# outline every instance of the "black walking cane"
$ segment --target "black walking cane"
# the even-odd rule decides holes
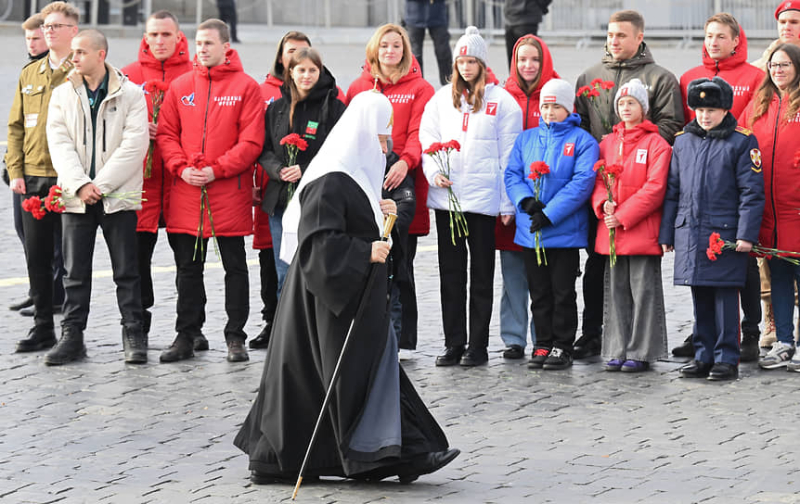
[[[363,292],[354,317],[351,323],[344,341],[342,349],[331,378],[330,383],[326,392],[323,403],[299,472],[297,481],[292,496],[292,500],[295,500],[303,479],[304,472],[312,451],[326,410],[329,404],[335,384],[340,373],[341,366],[347,351],[349,344],[351,335],[357,321],[361,319],[367,304],[367,294],[371,289],[371,287],[374,282],[378,269],[371,265],[370,271],[365,288]],[[387,214],[384,219],[384,225],[381,237],[381,241],[388,241],[395,222],[397,218],[397,214]]]

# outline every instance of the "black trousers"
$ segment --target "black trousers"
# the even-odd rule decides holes
[[[230,33],[231,42],[238,41],[237,30],[237,22],[238,18],[236,9],[235,0],[218,0],[217,3],[220,20],[228,24]]]
[[[538,265],[534,248],[523,248],[523,254],[530,294],[532,312],[536,333],[536,346],[550,348],[556,347],[572,353],[578,322],[575,282],[579,273],[579,248],[546,249],[547,264]]]
[[[761,291],[760,274],[756,257],[748,257],[748,263],[746,281],[744,287],[740,292],[741,306],[744,315],[741,321],[741,329],[742,334],[760,336],[759,324],[762,318],[761,299]]]
[[[513,48],[519,38],[527,34],[538,35],[538,23],[536,24],[529,24],[510,26],[506,26],[505,33],[505,40],[507,52],[508,64],[510,67],[513,56]]]
[[[584,268],[582,289],[584,304],[582,327],[582,336],[599,339],[602,337],[604,307],[604,278],[607,256],[595,252],[595,243],[597,231],[597,219],[591,214],[590,221],[589,245],[587,249],[588,256]]]
[[[42,220],[36,220],[30,212],[21,211],[21,220],[25,246],[25,254],[30,286],[29,293],[34,303],[34,325],[44,327],[53,327],[53,305],[64,303],[63,277],[64,273],[61,242],[62,236],[61,217],[58,213],[47,212]],[[51,186],[57,183],[56,177],[39,177],[25,176],[26,193],[22,200],[35,196],[43,197],[47,195]]]
[[[126,327],[133,328],[142,327],[142,306],[136,244],[136,234],[137,216],[135,211],[122,211],[108,214],[104,212],[102,202],[87,206],[85,214],[69,213],[63,214],[63,246],[66,269],[64,280],[66,297],[64,305],[64,317],[62,325],[83,331],[86,327],[91,304],[92,270],[93,256],[98,226],[102,229],[104,239],[108,248],[116,290],[117,300],[122,319],[121,324]]]
[[[263,306],[261,312],[263,320],[271,322],[274,318],[278,300],[277,294],[278,278],[275,263],[273,248],[259,250],[260,280],[260,294]]]
[[[438,66],[440,83],[445,86],[450,80],[453,68],[452,53],[450,46],[450,34],[446,25],[431,27],[427,28],[433,42],[435,54]],[[426,27],[417,27],[407,26],[412,51],[418,62],[422,72],[423,66],[423,46]]]
[[[451,240],[449,211],[435,210],[438,247],[438,258],[440,274],[440,291],[446,347],[461,346],[468,342],[468,348],[485,352],[488,346],[489,336],[489,326],[492,312],[495,257],[495,243],[494,232],[496,217],[472,213],[465,213],[469,233],[467,237],[456,237],[454,246]],[[467,281],[468,247],[470,256],[469,267],[469,338],[467,338]]]
[[[177,269],[176,284],[178,294],[176,310],[177,314],[175,327],[179,337],[191,338],[200,334],[205,320],[205,307],[207,300],[204,282],[204,265],[209,246],[208,239],[204,239],[203,253],[193,257],[196,237],[188,234],[168,233],[169,242],[173,250]],[[225,308],[228,319],[224,331],[226,342],[233,339],[246,340],[244,329],[249,313],[249,282],[243,236],[236,237],[217,237],[219,249],[225,274]]]
[[[137,246],[138,264],[140,279],[142,307],[143,309],[143,329],[145,333],[149,333],[151,324],[152,315],[149,310],[154,304],[154,295],[151,266],[153,253],[157,242],[158,234],[150,232],[137,232]]]
[[[399,300],[401,307],[401,329],[398,341],[399,348],[412,350],[416,349],[418,334],[418,311],[413,262],[417,251],[418,239],[418,235],[408,235],[407,240],[407,254],[405,258],[408,277],[406,281],[398,282]]]

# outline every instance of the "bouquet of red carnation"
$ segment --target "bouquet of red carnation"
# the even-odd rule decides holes
[[[530,172],[528,176],[529,179],[533,180],[534,190],[534,197],[536,201],[540,201],[541,190],[542,188],[542,176],[550,173],[550,168],[544,161],[535,161],[530,166]],[[537,259],[537,263],[540,267],[542,264],[547,265],[547,262],[544,248],[542,244],[542,232],[541,229],[535,232],[534,237],[534,242]]]
[[[164,96],[169,87],[168,83],[158,80],[153,80],[145,82],[144,91],[150,95],[150,100],[152,107],[152,123],[157,124],[160,109],[163,102]],[[146,160],[144,178],[150,178],[152,174],[152,169],[155,141],[150,139]]]
[[[607,201],[614,204],[613,189],[614,182],[623,171],[623,166],[619,164],[606,165],[605,160],[598,160],[594,166],[594,171],[599,172],[602,178],[607,191]],[[616,263],[615,234],[616,228],[609,228],[609,244],[610,266],[614,267]]]
[[[45,204],[39,196],[34,196],[24,200],[21,204],[23,210],[31,213],[33,217],[37,220],[43,219],[47,212],[46,209]]]
[[[198,247],[202,255],[204,251],[204,217],[206,213],[209,220],[209,224],[211,228],[211,239],[215,250],[215,254],[219,257],[218,245],[213,223],[213,219],[207,187],[204,184],[201,188],[200,212],[196,239],[193,256],[193,261],[196,259]],[[202,153],[196,153],[189,159],[189,166],[200,169],[208,165]]]
[[[63,192],[59,185],[52,185],[46,197],[45,196],[44,204],[46,209],[51,212],[58,213],[63,213],[66,207]]]
[[[800,256],[800,252],[785,251],[773,248],[764,247],[759,245],[753,245],[751,252],[770,258],[774,258],[773,257],[787,261],[794,265],[800,265],[800,259],[796,256]],[[713,232],[709,237],[709,246],[706,252],[708,259],[712,261],[717,261],[717,256],[721,254],[723,250],[736,250],[736,243],[722,240],[719,233]]]
[[[286,165],[287,167],[295,165],[297,156],[300,151],[305,151],[309,145],[298,133],[292,133],[283,137],[279,144],[286,147]],[[296,182],[290,182],[287,187],[287,204],[292,198],[296,189]]]
[[[589,98],[590,102],[595,109],[602,122],[603,127],[606,133],[610,133],[612,131],[612,127],[606,117],[600,111],[598,101],[602,91],[610,91],[615,87],[615,83],[612,81],[604,81],[598,78],[591,81],[592,82],[588,85],[580,87],[577,91],[576,96]]]
[[[424,154],[430,155],[435,161],[439,169],[439,174],[449,180],[451,172],[450,159],[450,153],[453,151],[460,151],[460,143],[454,139],[444,143],[435,142],[428,147],[424,152]],[[452,189],[452,187],[448,187],[448,204],[450,223],[451,241],[454,246],[456,233],[460,237],[469,235],[467,222],[459,202]]]

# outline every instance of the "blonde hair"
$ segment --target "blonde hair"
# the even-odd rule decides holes
[[[453,106],[460,111],[461,105],[461,98],[466,92],[466,100],[468,104],[472,106],[472,112],[479,112],[483,105],[483,100],[486,83],[486,76],[487,72],[484,64],[480,59],[475,58],[479,65],[479,72],[473,84],[466,82],[460,74],[457,67],[457,58],[453,65],[452,92]]]
[[[405,29],[398,25],[390,23],[381,26],[377,29],[366,45],[366,58],[371,68],[371,72],[373,76],[382,80],[394,83],[407,74],[411,68],[413,59],[409,37]],[[386,34],[392,32],[396,33],[401,36],[403,47],[403,55],[397,67],[391,73],[386,74],[382,68],[378,59],[378,54],[381,40]]]
[[[45,18],[52,13],[60,13],[72,20],[77,24],[80,20],[80,12],[78,8],[71,3],[60,1],[55,1],[45,6],[41,11],[42,18]]]
[[[24,21],[21,25],[22,29],[29,31],[34,31],[41,28],[44,23],[44,17],[38,13],[31,16]]]

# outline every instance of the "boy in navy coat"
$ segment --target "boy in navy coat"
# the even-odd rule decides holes
[[[758,239],[765,197],[761,169],[761,157],[756,138],[747,130],[738,126],[735,119],[729,112],[733,102],[733,89],[723,79],[716,77],[711,80],[705,78],[692,81],[688,88],[688,105],[697,115],[676,137],[670,169],[659,240],[665,252],[675,250],[674,284],[691,286],[697,328],[694,335],[695,359],[679,371],[684,378],[706,377],[710,380],[730,380],[738,378],[739,346],[739,318],[738,291],[745,283],[748,254]],[[736,251],[725,250],[714,261],[706,253],[711,233],[719,233],[722,240],[736,242]]]

